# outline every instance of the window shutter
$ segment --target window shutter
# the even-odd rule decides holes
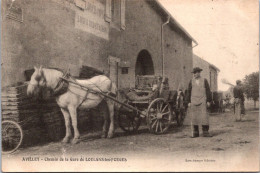
[[[126,1],[125,0],[121,0],[120,9],[121,7],[120,11],[121,15],[120,14],[121,18],[121,29],[125,30],[126,26],[125,25],[125,10],[126,6],[125,8],[126,4]]]
[[[106,4],[105,11],[106,9],[105,14],[105,21],[110,22],[111,22],[111,0],[106,0]]]

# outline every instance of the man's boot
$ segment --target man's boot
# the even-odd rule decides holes
[[[194,125],[193,128],[192,136],[190,137],[194,138],[199,137],[199,126],[198,125]]]
[[[212,135],[208,132],[209,130],[209,125],[202,125],[203,135],[203,137],[212,137]]]

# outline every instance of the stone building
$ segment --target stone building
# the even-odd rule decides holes
[[[204,70],[201,72],[201,76],[207,79],[208,81],[212,92],[214,92],[218,91],[218,74],[220,71],[216,66],[206,61],[198,56],[194,54],[193,55],[193,67],[199,67]]]
[[[48,0],[3,0],[1,8],[2,18],[2,40],[1,44],[2,50],[1,54],[2,60],[2,86],[25,80],[23,71],[34,68],[32,66],[55,67],[65,70],[70,69],[70,73],[74,76],[78,76],[81,66],[89,66],[97,69],[109,75],[111,79],[117,83],[118,88],[127,88],[135,86],[135,75],[164,75],[169,77],[170,89],[177,89],[180,83],[186,88],[192,76],[190,72],[192,69],[192,45],[197,43],[189,34],[164,8],[157,0]]]

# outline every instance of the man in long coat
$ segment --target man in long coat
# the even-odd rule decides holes
[[[209,116],[207,112],[207,106],[210,106],[210,102],[212,101],[212,98],[209,85],[207,80],[201,77],[200,74],[202,70],[198,67],[195,67],[192,72],[194,74],[194,78],[189,83],[187,100],[189,107],[191,115],[192,134],[192,138],[199,137],[199,127],[201,124],[203,132],[203,137],[212,137],[212,135],[208,133],[209,129]]]
[[[243,116],[242,118],[242,114],[245,114],[244,101],[244,97],[243,92],[242,85],[240,80],[237,80],[236,83],[237,85],[234,87],[233,92],[235,100],[234,101],[235,110],[234,114],[235,112],[235,117],[236,121],[241,121],[245,120]]]

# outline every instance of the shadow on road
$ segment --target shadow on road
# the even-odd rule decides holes
[[[99,134],[92,134],[94,135],[90,135],[82,136],[81,138],[81,142],[85,142],[94,140],[99,139],[101,139],[101,135]]]
[[[214,136],[216,136],[227,133],[230,133],[232,131],[229,129],[222,129],[224,130],[221,129],[219,130],[212,130],[210,133]]]
[[[115,133],[115,137],[131,136],[134,136],[144,134],[150,133],[148,129],[146,128],[147,129],[143,128],[145,129],[139,129],[138,131],[134,132],[117,132]]]

